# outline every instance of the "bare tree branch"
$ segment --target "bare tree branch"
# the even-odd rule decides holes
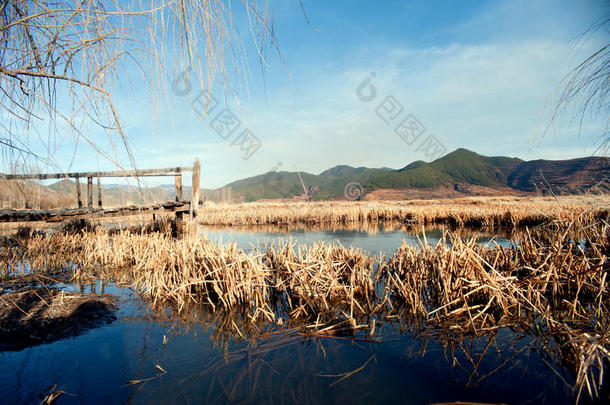
[[[130,66],[138,67],[144,80],[150,83],[153,96],[161,93],[166,85],[158,79],[162,73],[190,66],[195,80],[208,87],[217,80],[225,85],[229,84],[247,59],[231,14],[231,0],[0,0],[0,116],[4,122],[0,129],[0,149],[10,149],[26,155],[29,149],[17,145],[27,145],[32,133],[49,132],[45,146],[43,137],[38,136],[37,148],[48,151],[57,150],[52,146],[58,137],[66,139],[66,127],[77,140],[81,138],[102,156],[116,164],[119,160],[100,148],[91,136],[84,136],[81,128],[95,126],[105,131],[110,145],[115,145],[127,152],[131,165],[136,166],[119,112],[114,102],[116,85],[135,72]],[[269,38],[271,46],[279,51],[268,10],[269,0],[234,0],[247,12],[251,31],[258,33],[261,38]],[[256,41],[256,50],[262,61],[264,41]]]

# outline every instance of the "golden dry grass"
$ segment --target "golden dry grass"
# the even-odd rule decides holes
[[[272,224],[323,224],[376,223],[389,221],[418,225],[441,224],[492,228],[532,226],[555,221],[573,221],[580,217],[581,221],[594,220],[598,217],[607,215],[610,209],[610,197],[604,195],[592,196],[550,197],[477,197],[458,199],[399,201],[346,202],[342,201],[318,202],[219,204],[207,203],[200,211],[198,223],[208,225],[249,225]]]

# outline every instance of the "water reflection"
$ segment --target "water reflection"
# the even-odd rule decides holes
[[[61,398],[62,403],[166,403],[204,402],[209,403],[425,403],[449,401],[463,401],[497,403],[572,403],[570,389],[564,381],[573,382],[570,373],[550,357],[546,346],[553,345],[552,340],[537,338],[530,330],[509,321],[478,334],[433,324],[418,323],[400,314],[378,314],[374,316],[376,328],[373,339],[369,330],[356,331],[354,339],[335,334],[312,333],[306,323],[281,325],[251,321],[246,312],[210,312],[207,306],[194,306],[177,313],[177,308],[158,306],[155,311],[128,290],[106,285],[105,290],[121,297],[121,306],[117,321],[73,338],[14,352],[5,352],[0,355],[0,388],[12,402],[35,402],[39,393],[54,383],[66,393]]]
[[[263,247],[270,244],[290,240],[297,244],[310,246],[319,241],[340,244],[346,247],[352,246],[361,249],[369,254],[380,254],[391,255],[403,240],[408,244],[414,246],[420,246],[425,243],[433,245],[443,240],[443,236],[450,232],[464,239],[475,238],[478,244],[492,246],[496,244],[503,247],[507,247],[518,242],[518,234],[514,231],[500,231],[488,232],[478,229],[441,227],[433,226],[424,228],[398,223],[384,223],[345,224],[289,225],[264,225],[236,227],[202,226],[198,228],[200,235],[218,242],[234,242],[243,249],[248,249],[252,247]],[[444,242],[450,245],[449,239]]]

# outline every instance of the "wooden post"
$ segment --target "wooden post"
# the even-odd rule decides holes
[[[172,229],[172,236],[176,238],[180,239],[185,235],[185,231],[186,225],[185,226],[184,216],[185,212],[183,211],[176,211],[175,214],[175,218]]]
[[[93,206],[93,192],[92,187],[93,189],[93,181],[92,177],[88,177],[87,180],[87,206],[89,210],[92,210]]]
[[[182,185],[182,174],[177,174],[175,177],[175,184],[176,202],[178,202],[182,201],[183,196]]]
[[[76,187],[77,199],[78,203],[78,207],[79,209],[82,208],[82,204],[81,193],[79,177],[77,176],[75,177]]]
[[[97,177],[98,196],[98,207],[101,208],[102,208],[102,190],[101,186],[100,177]]]
[[[190,217],[191,221],[195,216],[196,217],[199,205],[199,194],[200,172],[200,161],[197,157],[194,162],[193,168],[192,183],[192,190],[190,208]]]

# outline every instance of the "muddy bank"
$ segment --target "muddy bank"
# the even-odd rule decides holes
[[[76,336],[88,330],[111,322],[116,319],[116,297],[109,295],[83,294],[44,287],[22,289],[18,291],[6,292],[0,295],[0,350],[20,350],[27,347],[51,342],[68,337]]]

